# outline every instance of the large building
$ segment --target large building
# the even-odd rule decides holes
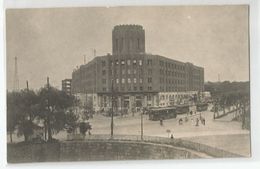
[[[98,56],[85,65],[81,65],[78,69],[74,70],[72,74],[72,93],[80,98],[84,102],[91,102],[94,109],[97,110],[109,110],[112,104],[111,100],[112,94],[115,101],[114,104],[117,110],[135,111],[138,108],[150,106],[167,106],[179,104],[204,90],[204,68],[196,66],[191,63],[185,63],[158,55],[149,54],[145,53],[145,32],[142,26],[138,25],[119,25],[114,27],[112,34],[112,49],[113,53],[102,56]]]

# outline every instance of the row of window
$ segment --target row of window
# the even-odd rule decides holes
[[[171,94],[167,95],[162,95],[160,96],[160,100],[168,100],[169,99],[170,100],[176,98],[189,98],[189,95],[184,95],[186,94],[180,95],[172,95],[174,94],[170,95]]]
[[[164,78],[160,78],[160,83],[161,83],[165,84],[163,83],[170,84],[175,84],[176,85],[181,84],[185,84],[185,80],[173,79],[167,79],[167,77],[164,81]]]
[[[185,73],[181,73],[172,71],[169,71],[165,70],[165,71],[162,69],[160,69],[160,75],[172,76],[184,78],[186,77]]]
[[[136,83],[137,83],[137,78],[133,78],[133,82],[131,78],[126,78],[128,79],[122,78],[121,80],[117,78],[116,77],[115,83],[118,84],[120,83],[120,80],[122,84],[125,84],[127,79],[127,83],[133,83],[131,82]],[[147,80],[148,83],[152,83],[152,77],[148,77]],[[107,80],[106,79],[102,79],[102,84],[106,84]],[[143,79],[141,77],[139,80],[139,83],[143,83]]]
[[[126,87],[122,87],[118,88],[120,87],[115,87],[114,89],[115,91],[119,91],[120,88],[120,91],[125,91],[127,88],[127,91],[138,91],[138,88],[139,90],[139,91],[143,91],[143,86],[139,86],[139,88],[137,86],[133,86],[133,87],[132,89],[130,85],[129,87],[125,88]],[[150,86],[148,86],[147,89],[148,91],[152,91],[152,87]],[[105,92],[107,91],[107,88],[105,87],[103,87],[102,91]]]
[[[130,59],[126,60],[122,59],[121,60],[117,59],[113,61],[110,61],[110,64],[111,66],[116,65],[120,65],[118,64],[123,65],[127,65],[125,64],[130,65],[132,64],[135,65],[139,64],[137,65],[142,66],[143,64],[143,60],[139,60],[135,59],[131,60]],[[147,61],[147,65],[152,65],[152,59],[148,59]],[[105,67],[106,65],[106,61],[104,60],[102,60],[102,67]]]
[[[181,91],[185,91],[185,87],[181,86],[183,87],[177,87],[176,89],[176,86],[168,86],[166,87],[160,86],[160,91],[164,92],[165,91],[172,91],[176,92]]]
[[[137,70],[135,69],[132,70],[128,69],[122,69],[121,71],[122,75],[127,74],[133,74],[131,73],[136,74],[137,74]],[[105,76],[106,74],[106,70],[102,70],[102,75]],[[148,69],[148,74],[151,75],[152,74],[152,70],[150,69]],[[114,73],[117,74],[118,74],[119,70],[114,70]],[[140,74],[143,74],[143,69],[140,69],[139,73],[140,71]],[[112,69],[110,72],[110,75],[112,75]]]
[[[185,66],[184,65],[180,65],[172,63],[168,63],[163,61],[160,61],[159,63],[161,67],[169,68],[174,69],[181,70],[185,70]]]

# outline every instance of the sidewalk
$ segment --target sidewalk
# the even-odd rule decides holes
[[[214,147],[224,150],[241,155],[246,157],[250,157],[251,154],[250,149],[250,134],[233,134],[229,135],[218,135],[204,136],[192,137],[186,138],[182,138],[185,140],[192,141],[194,142],[203,144]]]

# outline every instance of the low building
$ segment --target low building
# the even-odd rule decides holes
[[[112,34],[112,49],[113,53],[102,56],[98,56],[86,64],[73,71],[72,75],[71,90],[73,95],[84,95],[88,98],[92,103],[93,107],[96,111],[101,110],[107,110],[111,109],[113,96],[115,110],[120,111],[126,111],[126,112],[139,110],[143,107],[156,106],[170,106],[187,102],[195,95],[204,90],[204,68],[196,66],[191,63],[186,63],[171,59],[163,56],[150,54],[145,53],[145,32],[142,26],[138,25],[120,25],[114,27]]]

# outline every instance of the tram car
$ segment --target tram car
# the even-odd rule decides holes
[[[197,103],[196,106],[196,110],[199,112],[206,111],[208,108],[208,103]]]
[[[177,114],[176,111],[176,107],[161,107],[159,108],[151,108],[149,111],[149,120],[155,121],[168,119],[175,118],[176,118]]]
[[[189,112],[189,105],[187,104],[183,104],[185,105],[178,105],[174,106],[176,107],[176,113],[179,114],[184,114]]]

